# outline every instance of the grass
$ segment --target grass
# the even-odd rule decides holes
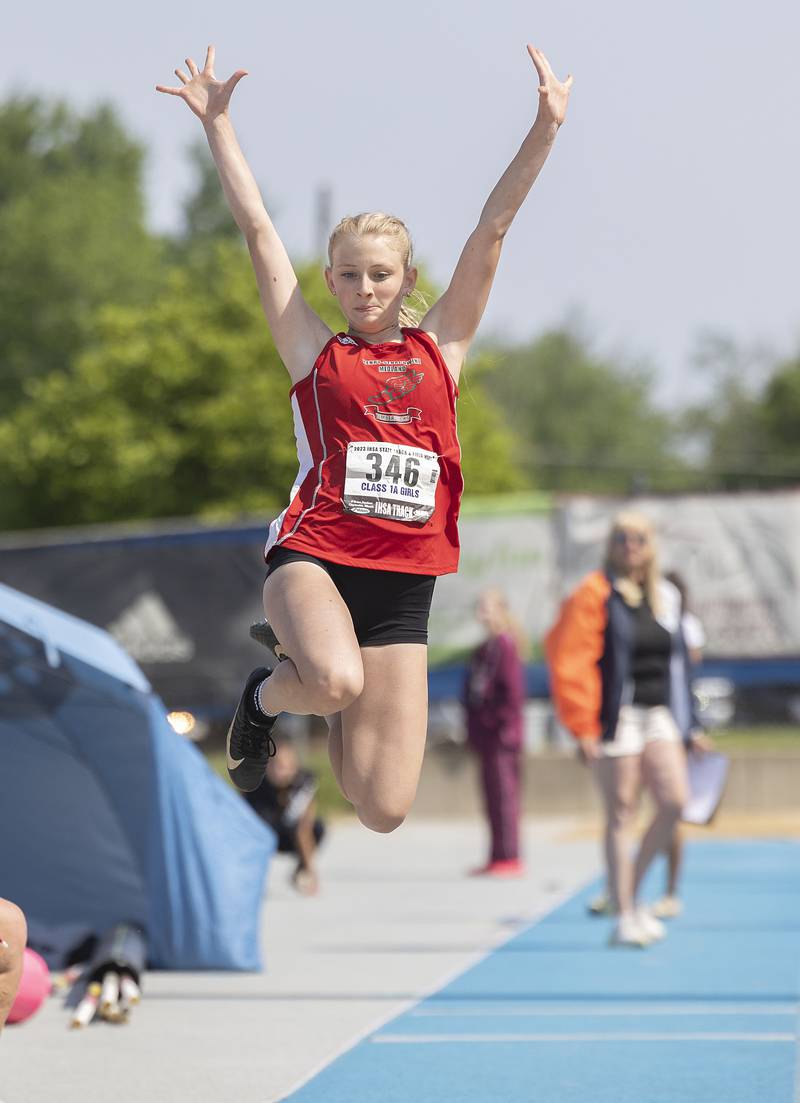
[[[748,754],[795,753],[800,754],[800,727],[762,726],[744,729],[718,730],[712,733],[717,750],[727,753]],[[315,743],[303,756],[303,764],[316,773],[319,784],[317,799],[319,812],[324,817],[353,815],[352,806],[341,795],[331,769],[324,743]],[[206,757],[213,769],[229,784],[223,749],[207,751]]]
[[[729,752],[764,753],[792,751],[800,753],[800,727],[782,726],[761,726],[750,728],[719,729],[709,733],[720,751]]]
[[[324,746],[311,747],[308,753],[302,755],[303,765],[315,772],[319,785],[317,800],[319,814],[324,817],[339,816],[353,813],[352,807],[340,793],[328,759],[327,752]],[[214,770],[231,788],[235,788],[230,781],[227,772],[224,749],[216,749],[206,752],[207,762]]]

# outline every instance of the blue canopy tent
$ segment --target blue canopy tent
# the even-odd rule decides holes
[[[169,727],[163,706],[138,667],[106,632],[0,584],[0,833],[0,894],[17,902],[31,919],[52,929],[82,926],[99,934],[120,921],[141,925],[146,933],[150,964],[163,969],[260,969],[258,928],[265,875],[275,844],[274,835],[206,763],[201,753]]]

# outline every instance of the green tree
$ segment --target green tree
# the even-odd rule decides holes
[[[693,450],[699,454],[698,468],[703,472],[702,483],[705,489],[728,490],[785,486],[798,478],[798,452],[794,445],[798,407],[792,400],[792,378],[797,372],[797,360],[776,368],[772,354],[760,348],[743,346],[724,335],[711,332],[700,335],[693,359],[695,370],[706,377],[710,397],[705,401],[690,407],[682,414],[681,427]]]
[[[223,515],[275,509],[286,494],[296,468],[287,381],[264,322],[246,253],[238,244],[219,243],[182,268],[175,267],[168,273],[162,293],[143,306],[105,306],[97,315],[86,346],[71,372],[55,371],[31,385],[31,398],[0,429],[0,484],[16,488],[15,495],[3,494],[6,526],[78,523],[194,514]]]
[[[190,245],[219,239],[240,240],[240,232],[231,214],[224,195],[213,160],[205,142],[198,141],[189,146],[188,155],[194,169],[195,179],[194,187],[183,205],[184,229],[184,239]]]
[[[30,383],[30,398],[0,425],[0,524],[8,528],[71,524],[197,514],[220,519],[248,513],[274,514],[285,503],[297,466],[286,375],[264,321],[247,254],[238,243],[218,241],[168,273],[162,293],[143,306],[103,306],[71,371],[57,370]],[[514,489],[522,484],[509,459],[509,437],[479,387],[459,405],[467,484],[472,493]],[[304,296],[333,329],[342,328],[341,317],[316,265],[301,267],[299,277]]]
[[[140,303],[153,295],[159,276],[160,244],[145,230],[142,182],[143,148],[128,135],[110,107],[100,106],[81,117],[62,104],[31,98],[13,98],[0,106],[0,387],[0,410],[7,412],[23,398],[29,382],[56,369],[69,370],[76,353],[83,347],[96,309],[104,303]]]
[[[518,460],[525,449],[518,433],[509,425],[503,412],[490,396],[485,380],[492,370],[492,359],[485,354],[478,354],[474,360],[468,360],[460,378],[460,395],[457,406],[458,430],[466,495],[471,496],[498,494],[530,489],[532,485],[529,472]]]
[[[769,468],[773,471],[775,478],[785,485],[787,479],[797,483],[800,475],[800,353],[792,358],[779,364],[764,391],[761,413],[762,430],[765,444],[770,454]]]
[[[495,349],[486,355],[492,366],[482,376],[487,394],[497,403],[520,443],[516,455],[516,465],[521,474],[540,489],[626,493],[634,489],[659,489],[684,476],[684,466],[673,456],[670,446],[672,427],[669,417],[655,409],[651,398],[652,380],[645,371],[618,367],[592,353],[585,339],[569,330],[551,330],[527,346]]]

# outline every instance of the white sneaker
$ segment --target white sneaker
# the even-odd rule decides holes
[[[679,917],[684,909],[681,900],[676,896],[666,894],[663,898],[657,901],[648,908],[652,915],[660,919],[669,919]]]
[[[664,938],[667,932],[664,924],[652,914],[650,910],[643,906],[639,906],[636,910],[635,914],[637,921],[648,937],[649,941],[658,941]]]
[[[638,913],[626,913],[619,916],[609,940],[610,946],[616,946],[636,948],[644,948],[649,945],[652,940],[639,920]]]
[[[593,898],[587,905],[587,912],[593,916],[604,916],[613,914],[610,900],[608,896],[603,893]]]

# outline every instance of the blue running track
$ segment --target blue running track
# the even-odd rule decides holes
[[[779,841],[690,844],[684,880],[685,915],[671,922],[667,940],[646,950],[608,949],[609,921],[586,917],[586,901],[598,886],[591,886],[487,956],[447,986],[370,1035],[287,1098],[293,1103],[740,1103],[796,1103],[798,1008],[800,1004],[800,844]]]

